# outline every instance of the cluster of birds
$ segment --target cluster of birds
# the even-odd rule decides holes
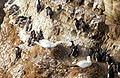
[[[119,74],[118,75],[119,78],[120,76],[120,62],[116,62],[114,58],[112,56],[111,57],[109,53],[108,55],[106,50],[103,51],[101,48],[95,49],[91,48],[89,55],[91,58],[98,62],[106,63],[108,66],[108,73],[107,78],[114,78],[115,73]]]
[[[102,51],[102,49],[94,49],[92,47],[89,55],[87,58],[87,60],[81,61],[76,64],[76,66],[83,68],[90,66],[92,63],[90,59],[91,58],[92,58],[98,62],[103,62],[108,64],[108,73],[107,77],[110,78],[114,78],[114,73],[117,72],[119,77],[120,77],[120,64],[119,62],[115,62],[113,58],[114,57],[112,57],[108,54],[107,53]],[[28,46],[30,46],[32,42],[34,42],[39,45],[45,48],[52,48],[62,43],[62,41],[58,41],[55,43],[51,42],[47,40],[44,40],[44,38],[41,29],[39,32],[37,36],[36,35],[35,30],[32,30],[32,25],[31,16],[29,17],[22,16],[18,16],[16,19],[15,24],[22,25],[26,25],[26,31],[31,31],[31,32],[28,42]],[[81,25],[83,30],[84,33],[88,27],[89,29],[89,26],[84,23],[86,22],[77,20],[77,18],[74,19],[75,23],[76,29],[79,30],[79,26]],[[73,41],[71,41],[72,43],[71,47],[70,45],[71,51],[72,52],[68,55],[71,56],[77,57],[79,54],[78,45],[74,45]],[[15,4],[14,4],[10,7],[9,11],[9,15],[18,15],[19,11],[20,12],[19,8],[21,8]],[[48,6],[46,9],[46,15],[50,17],[51,20],[52,18],[54,14],[55,13],[51,10],[53,9]],[[40,13],[38,12],[42,11],[43,7],[42,9],[41,2],[38,0],[36,0],[36,4],[37,12]],[[15,47],[17,48],[16,53],[16,59],[20,59],[21,57],[21,51],[19,47]],[[66,0],[66,3],[72,2],[74,0]],[[62,5],[58,5],[59,7],[60,10],[62,6]],[[73,15],[75,11],[75,10],[74,8]],[[85,0],[81,0],[81,2],[83,1]]]

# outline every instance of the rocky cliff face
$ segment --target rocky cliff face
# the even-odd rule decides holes
[[[0,77],[7,78],[17,77],[17,78],[21,77],[28,78],[28,77],[35,78],[33,77],[42,78],[55,78],[59,78],[63,77],[70,78],[76,77],[81,78],[103,78],[105,77],[107,72],[106,67],[108,65],[101,63],[103,64],[94,62],[92,66],[84,69],[84,70],[80,68],[72,68],[70,67],[74,61],[76,64],[79,60],[83,60],[89,54],[90,48],[94,47],[96,48],[101,47],[102,49],[107,48],[108,53],[115,58],[116,61],[120,61],[120,26],[120,1],[114,0],[83,0],[85,1],[79,0],[74,0],[71,2],[66,3],[66,1],[64,0],[40,0],[41,4],[41,11],[37,13],[37,9],[35,4],[35,0],[7,0],[9,1],[5,4],[4,11],[2,16],[1,14],[0,20],[2,19],[3,20],[4,13],[5,11],[5,15],[4,20],[1,25],[0,34]],[[34,30],[37,38],[41,29],[41,31],[43,35],[43,38],[52,42],[61,41],[63,42],[63,44],[51,49],[44,48],[38,45],[34,44],[34,39],[28,47],[28,42],[31,36],[31,32]],[[71,51],[70,47],[71,45],[71,41],[73,41],[75,45],[78,45],[79,55],[77,53],[76,57],[70,56],[69,57]],[[20,59],[16,60],[16,52],[15,48],[16,46],[20,47],[21,51],[22,50]],[[52,8],[53,14],[52,18],[48,17],[46,11],[48,6]],[[15,21],[19,16],[23,16],[27,18],[27,20],[25,20],[21,23]],[[75,20],[74,22],[75,17],[80,22],[80,26],[77,28],[75,25]],[[17,6],[17,9],[13,10],[13,6]],[[2,1],[2,7],[4,3]],[[84,27],[85,24],[85,29]]]

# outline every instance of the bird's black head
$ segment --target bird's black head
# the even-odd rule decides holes
[[[49,6],[45,9],[51,9]]]
[[[19,49],[18,45],[16,48]]]
[[[76,21],[77,21],[77,18],[73,19]]]

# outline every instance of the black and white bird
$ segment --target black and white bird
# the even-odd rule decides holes
[[[37,37],[37,41],[44,39],[44,37],[42,31],[40,30]]]
[[[31,20],[31,16],[30,16],[27,21],[26,26],[26,31],[30,31],[31,26],[31,22],[32,22]]]
[[[84,23],[86,22],[82,21],[81,20],[81,25],[83,30],[82,30],[84,33],[89,26]]]
[[[9,11],[9,15],[13,14],[17,11],[19,10],[19,6],[18,6],[15,4],[14,4],[10,7]]]
[[[73,47],[71,55],[75,57],[77,57],[79,54],[78,45],[77,45]]]
[[[75,23],[76,29],[79,30],[80,23],[77,19],[77,18],[74,19]]]
[[[93,48],[90,48],[89,55],[91,57],[91,59],[94,53],[95,52]]]
[[[16,47],[17,51],[16,49],[16,59],[20,59],[21,57],[21,51],[19,47]]]
[[[77,57],[79,54],[78,45],[75,46],[73,41],[71,41],[72,45],[70,47],[71,51],[69,55],[70,56],[72,56]]]
[[[112,62],[109,66],[108,64],[109,68],[108,66],[108,73],[107,78],[114,78],[114,68]]]
[[[113,61],[112,57],[108,54],[106,54],[106,60],[105,60],[108,65],[110,65]]]
[[[36,39],[36,34],[34,29],[32,32],[31,30],[31,37],[33,40],[34,42]]]
[[[101,62],[102,61],[102,57],[100,53],[101,52],[95,52],[94,56],[95,54],[94,58],[95,56],[95,60],[98,62]]]
[[[57,10],[61,10],[62,9],[62,5],[60,4],[59,3]]]
[[[120,63],[119,61],[116,65],[117,73],[119,78],[120,78]]]
[[[52,18],[53,14],[53,13],[52,9],[48,6],[46,9],[47,16],[50,16],[50,20]]]
[[[28,40],[28,46],[30,46],[32,42],[32,37],[30,36]]]
[[[25,24],[27,21],[27,17],[21,16],[20,16],[16,18],[15,23],[16,24],[20,25],[21,24]]]
[[[41,4],[39,0],[36,0],[36,5],[37,11],[38,13],[41,9]]]

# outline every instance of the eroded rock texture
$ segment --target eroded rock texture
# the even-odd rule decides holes
[[[96,48],[100,47],[103,49],[107,48],[107,53],[114,57],[116,61],[120,62],[120,1],[118,0],[75,0],[66,3],[66,0],[40,0],[41,7],[42,7],[40,11],[38,12],[35,4],[35,0],[9,0],[9,1],[5,3],[5,8],[4,6],[3,8],[4,2],[0,1],[0,21],[1,25],[0,34],[0,77],[5,78],[15,78],[13,77],[20,78],[62,78],[60,77],[72,78],[76,77],[81,78],[105,78],[107,74],[107,64],[103,63],[95,62],[93,59],[93,64],[89,67],[84,69],[78,68],[71,68],[73,62],[76,63],[81,60],[86,59],[86,56],[88,56],[90,49],[90,48],[94,47]],[[64,43],[56,47],[50,49],[41,47],[41,46],[34,44],[35,39],[30,42],[30,37],[33,30],[35,31],[36,35],[36,37],[39,36],[39,33],[42,32],[42,34],[39,39],[43,39],[43,38],[52,42],[61,41]],[[71,54],[71,41],[73,41],[74,45],[78,45],[78,51],[79,53],[77,55]],[[15,47],[17,46],[20,47],[21,51],[21,58],[20,58],[16,60],[16,51]],[[53,14],[52,18],[48,17],[46,11],[48,6],[52,8]],[[16,20],[19,16],[24,16],[27,20],[23,19],[22,18],[20,22]],[[75,17],[79,21],[79,25],[80,26],[76,27],[75,22]],[[116,78],[119,76],[115,75]],[[3,18],[4,14],[5,15],[4,19]],[[3,19],[4,20],[3,23],[2,22]],[[28,44],[31,43],[30,45]]]

